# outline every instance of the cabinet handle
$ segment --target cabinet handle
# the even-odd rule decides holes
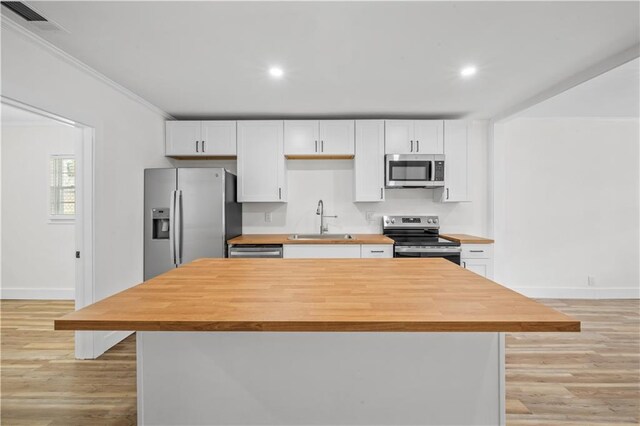
[[[471,253],[482,253],[485,251],[483,250],[470,250]]]
[[[384,253],[384,250],[370,250],[371,253]]]
[[[196,151],[198,154],[199,150],[199,141],[196,141]]]
[[[413,152],[413,140],[411,140],[410,143],[410,152]]]
[[[446,198],[448,201],[449,197],[449,188],[446,188]]]
[[[463,263],[463,267],[466,268],[466,262],[465,261],[461,262]]]
[[[383,188],[380,188],[380,198],[382,201],[383,197]]]
[[[279,190],[279,199],[282,199],[282,191],[280,187]]]
[[[319,141],[315,140],[315,151],[317,154],[318,150],[318,142]]]
[[[206,152],[205,146],[205,142],[203,139],[202,144],[202,151],[203,153]]]
[[[416,140],[416,144],[417,148],[416,147],[416,152],[419,152],[420,151],[419,146],[419,140]]]
[[[324,142],[325,141],[321,140],[321,152],[324,152]]]

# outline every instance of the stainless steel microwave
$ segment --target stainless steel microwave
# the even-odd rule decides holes
[[[386,156],[386,187],[390,188],[407,187],[424,187],[431,188],[444,186],[445,155],[405,154],[390,154]]]

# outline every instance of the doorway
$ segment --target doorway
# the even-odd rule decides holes
[[[0,294],[3,299],[74,299],[76,310],[94,302],[93,251],[93,170],[94,128],[6,97],[1,97],[2,137],[0,144],[2,180],[0,237],[2,241],[0,252]],[[93,332],[75,332],[75,358],[88,359],[96,357]]]

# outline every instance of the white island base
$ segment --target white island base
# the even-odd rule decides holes
[[[137,332],[138,424],[143,425],[504,425],[504,337],[501,333],[341,332]]]

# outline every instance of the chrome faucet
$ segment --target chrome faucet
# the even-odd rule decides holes
[[[324,215],[324,205],[322,200],[320,199],[318,203],[316,214],[320,216],[321,220],[320,221],[320,235],[321,235],[328,231],[328,225],[324,225],[324,218],[336,218],[339,216],[335,215],[331,216],[327,215]]]

